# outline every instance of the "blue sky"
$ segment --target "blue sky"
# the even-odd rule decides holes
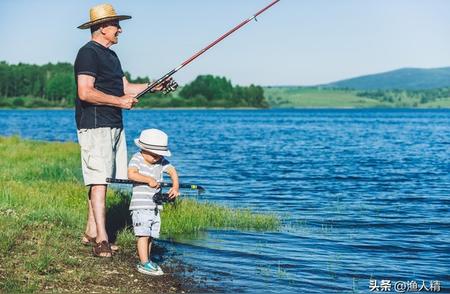
[[[252,22],[223,41],[176,74],[174,78],[183,84],[192,81],[198,74],[212,74],[228,77],[234,84],[247,85],[251,83],[262,85],[313,85],[361,75],[386,71],[404,67],[416,67],[429,68],[450,66],[450,1],[442,0],[282,0],[258,18],[258,22]],[[119,14],[130,14],[134,19],[122,22],[123,31],[118,44],[111,48],[119,55],[123,68],[135,76],[159,77],[175,67],[234,26],[268,4],[271,0],[146,0],[130,0],[126,1],[109,1]],[[90,37],[89,31],[76,29],[78,25],[89,20],[89,7],[104,2],[87,0],[80,1],[32,0],[0,0],[0,31],[2,39],[0,49],[0,59],[12,63],[22,62],[39,64],[62,61],[73,63],[77,51]]]

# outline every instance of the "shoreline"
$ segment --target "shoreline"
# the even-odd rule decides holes
[[[260,110],[275,109],[279,109],[277,108],[266,108],[246,107],[237,107],[233,108],[217,107],[180,107],[154,108],[150,108],[136,107],[131,110]],[[13,108],[4,108],[0,107],[0,110],[74,110],[74,107],[46,107],[26,108],[25,107],[19,108],[21,107]]]
[[[109,240],[117,244],[121,249],[111,258],[93,257],[92,246],[82,245],[81,240],[86,224],[86,188],[82,182],[80,150],[76,142],[60,142],[23,139],[18,136],[0,136],[0,155],[3,159],[0,163],[0,261],[0,292],[10,293],[23,292],[97,292],[101,293],[148,292],[150,288],[157,293],[195,293],[213,292],[217,287],[196,279],[194,267],[183,262],[181,255],[165,246],[163,238],[155,241],[152,247],[152,260],[160,264],[166,274],[160,277],[154,277],[139,273],[135,267],[138,260],[136,252],[136,238],[130,226],[131,218],[128,208],[130,195],[115,189],[108,189],[106,200],[107,209],[106,223]],[[210,229],[232,228],[246,230],[273,231],[279,229],[281,222],[277,215],[255,213],[245,209],[237,209],[184,197],[175,204],[164,207],[162,235],[190,234]],[[242,222],[234,222],[236,218]]]
[[[450,109],[450,107],[406,107],[408,106],[402,107],[376,106],[366,107],[353,107],[349,106],[343,107],[335,107],[331,106],[321,107],[316,107],[313,106],[309,107],[270,107],[266,108],[246,107],[224,108],[226,107],[181,107],[153,108],[149,108],[137,107],[130,110],[166,110],[170,111],[183,110],[231,110],[253,110],[257,111],[262,110],[329,110],[376,110],[374,109],[397,110],[405,109],[414,110],[446,110]],[[0,110],[74,110],[74,107],[53,107],[19,108],[6,108],[0,107]]]

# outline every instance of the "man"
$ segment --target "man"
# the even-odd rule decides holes
[[[122,120],[122,109],[131,109],[138,101],[134,96],[146,88],[148,84],[135,84],[129,83],[125,76],[118,58],[114,51],[108,48],[118,43],[118,37],[122,30],[118,22],[132,17],[125,15],[117,15],[111,4],[101,4],[90,9],[90,21],[79,26],[80,30],[90,28],[91,32],[91,40],[80,49],[76,58],[74,68],[77,87],[76,112],[76,120],[78,139],[81,148],[82,168],[85,185],[89,186],[88,215],[85,233],[82,242],[87,245],[93,245],[93,252],[95,256],[106,257],[112,257],[112,250],[118,249],[115,245],[111,246],[106,230],[106,194],[107,188],[106,177],[127,178],[127,152]]]

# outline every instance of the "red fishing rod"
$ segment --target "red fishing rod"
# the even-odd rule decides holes
[[[166,93],[176,89],[177,85],[174,81],[167,83],[164,82],[170,77],[182,68],[187,65],[201,55],[231,34],[239,29],[245,25],[249,22],[254,19],[256,20],[256,17],[271,7],[275,4],[281,0],[275,0],[265,7],[249,18],[245,20],[223,35],[217,39],[185,61],[180,65],[169,72],[157,80],[148,85],[148,86],[145,90],[138,94],[135,98],[138,99],[147,93],[151,91],[156,87],[161,84],[163,84]]]

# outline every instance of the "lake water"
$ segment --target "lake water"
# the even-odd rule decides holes
[[[441,292],[449,292],[450,285],[450,110],[135,110],[124,113],[130,154],[137,150],[132,141],[144,128],[160,128],[170,135],[171,162],[175,164],[183,181],[202,184],[207,190],[204,198],[235,207],[248,207],[255,211],[275,213],[283,218],[283,229],[279,232],[242,232],[230,230],[210,230],[198,236],[173,243],[165,241],[165,245],[179,254],[183,261],[196,267],[195,277],[226,292],[305,293],[368,293],[371,281],[380,287],[382,279],[391,281],[391,293],[399,282],[417,282],[420,289],[441,282]],[[0,135],[18,134],[26,138],[56,141],[76,141],[73,111],[35,111],[0,111]]]

